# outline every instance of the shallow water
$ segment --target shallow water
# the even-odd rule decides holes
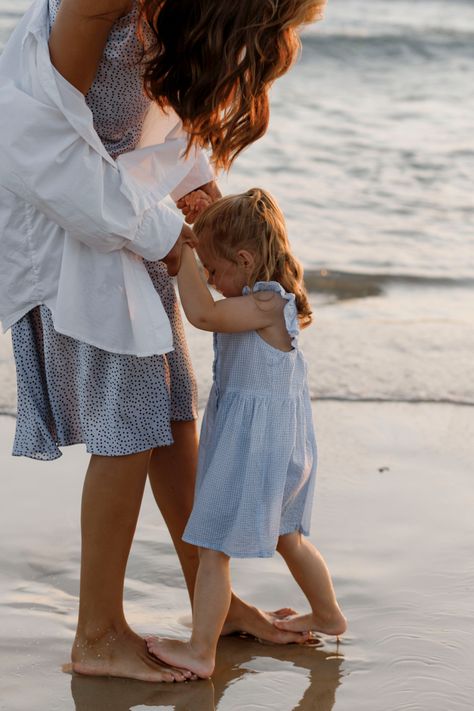
[[[173,688],[107,679],[72,678],[60,672],[72,641],[77,605],[79,554],[79,499],[86,458],[80,447],[68,448],[63,459],[46,465],[9,458],[7,448],[14,421],[0,418],[0,498],[2,502],[0,596],[0,710],[21,711],[28,707],[83,711],[117,711],[147,707],[166,709],[314,711],[469,711],[474,691],[472,676],[474,620],[472,597],[474,587],[472,462],[474,458],[474,424],[468,408],[444,405],[349,403],[319,403],[315,409],[321,455],[311,537],[328,559],[341,604],[351,624],[340,645],[329,637],[309,647],[263,645],[251,639],[229,638],[220,644],[217,670],[212,682],[201,682]],[[127,574],[126,609],[132,625],[142,633],[158,632],[181,636],[189,633],[189,608],[184,585],[169,538],[151,499],[147,494]],[[266,560],[235,561],[232,566],[235,590],[253,603],[272,609],[288,604],[305,610],[304,600],[278,558]]]

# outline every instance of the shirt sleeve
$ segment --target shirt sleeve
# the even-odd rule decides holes
[[[209,162],[207,155],[200,149],[193,167],[181,183],[170,193],[172,198],[176,203],[181,197],[215,179],[215,173]]]
[[[160,260],[169,253],[177,239],[183,226],[184,218],[161,202],[165,195],[163,189],[150,189],[149,184],[140,189],[140,179],[131,174],[129,163],[108,161],[84,139],[58,108],[40,101],[12,84],[5,90],[0,90],[0,185],[33,206],[80,241],[102,252],[126,248],[148,260]],[[182,153],[182,144],[176,144],[176,157]],[[167,155],[170,160],[170,146]]]

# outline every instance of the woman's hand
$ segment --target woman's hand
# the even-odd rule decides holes
[[[183,227],[177,240],[171,251],[161,260],[165,263],[169,275],[174,276],[177,274],[180,268],[182,251],[183,245],[187,244],[194,249],[197,245],[198,242],[196,236],[192,230],[188,225],[183,224]]]
[[[201,212],[214,202],[219,199],[222,195],[215,181],[212,181],[206,184],[182,197],[176,204],[185,217],[187,223],[193,224]]]

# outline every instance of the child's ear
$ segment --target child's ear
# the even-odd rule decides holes
[[[246,270],[249,270],[253,268],[255,262],[254,255],[246,250],[240,250],[237,254],[237,261],[238,265]]]

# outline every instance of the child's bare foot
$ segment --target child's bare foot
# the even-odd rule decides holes
[[[223,636],[238,633],[246,633],[264,641],[278,644],[301,643],[307,641],[310,635],[304,632],[281,629],[277,629],[275,625],[276,620],[297,614],[290,608],[285,608],[272,612],[263,611],[246,603],[235,595],[233,595],[230,609],[221,634]]]
[[[192,647],[190,642],[157,637],[148,637],[146,640],[149,652],[159,659],[167,664],[188,670],[201,678],[205,679],[210,677],[214,670],[214,659],[208,654],[204,654],[199,652]]]
[[[119,631],[111,630],[94,639],[87,638],[78,634],[74,643],[72,654],[72,671],[81,675],[121,677],[150,682],[181,682],[193,678],[192,673],[184,670],[170,668],[159,664],[156,659],[149,654],[144,640],[129,629]]]
[[[340,636],[347,630],[347,621],[341,611],[337,610],[332,615],[325,617],[311,613],[304,615],[295,615],[285,619],[275,619],[273,624],[279,629],[287,631],[298,632],[317,632],[332,636]]]

